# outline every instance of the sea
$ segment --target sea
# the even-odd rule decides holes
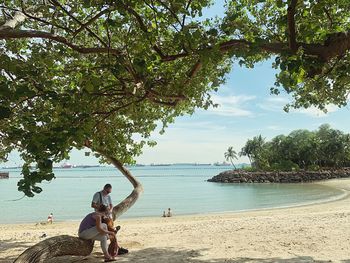
[[[312,183],[288,184],[228,184],[207,182],[207,179],[224,171],[232,169],[231,166],[197,165],[151,165],[147,166],[133,166],[128,168],[131,172],[142,184],[144,188],[144,192],[139,199],[121,218],[160,217],[170,207],[174,215],[188,215],[233,212],[283,207],[295,206],[326,201],[339,198],[343,195],[342,191],[323,185]],[[1,172],[9,171],[10,179],[0,179],[0,209],[1,213],[0,224],[17,223],[35,223],[45,221],[49,213],[53,213],[55,221],[81,220],[86,214],[92,211],[91,202],[93,194],[102,189],[107,182],[113,186],[111,195],[114,205],[123,200],[132,190],[132,185],[115,167],[104,167],[98,167],[54,169],[56,178],[50,182],[40,184],[44,191],[31,198],[25,197],[23,193],[17,190],[17,183],[21,178],[20,169],[1,169]]]

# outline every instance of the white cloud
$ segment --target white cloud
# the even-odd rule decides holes
[[[335,105],[326,105],[327,113],[325,113],[317,108],[313,106],[309,108],[305,109],[304,108],[296,109],[291,110],[291,112],[305,114],[312,117],[317,118],[327,117],[328,116],[327,114],[338,111],[339,109],[340,108]]]
[[[310,107],[306,109],[304,108],[294,109],[290,109],[289,113],[295,113],[302,114],[306,115],[310,117],[317,118],[327,117],[329,112],[330,113],[335,112],[339,109],[336,105],[331,104],[326,106],[327,112],[327,113],[325,113],[317,108],[313,106]],[[286,97],[271,97],[266,99],[263,103],[257,105],[261,108],[268,111],[280,112],[282,111],[284,106],[292,101]]]
[[[181,129],[190,130],[188,129],[195,130],[209,130],[216,131],[225,129],[225,126],[218,126],[217,123],[214,123],[210,121],[200,121],[192,120],[194,121],[188,120],[187,122],[181,121],[183,122],[176,122],[170,126],[170,129],[177,130],[177,129]]]
[[[268,130],[279,131],[284,129],[285,128],[275,125],[271,125],[266,127]]]
[[[271,103],[277,103],[284,104],[289,102],[289,99],[285,97],[280,96],[276,97],[270,97],[265,100]]]
[[[243,108],[246,102],[251,101],[256,99],[256,97],[254,96],[239,95],[237,96],[232,95],[228,96],[224,96],[212,95],[212,101],[219,106],[210,108],[207,111],[208,113],[217,115],[226,116],[231,116],[242,117],[253,116],[254,114],[253,112]]]
[[[258,104],[259,107],[264,110],[277,112],[281,112],[283,111],[283,107],[291,101],[289,99],[285,97],[280,96],[278,97],[270,97],[266,99],[265,99],[263,103]]]

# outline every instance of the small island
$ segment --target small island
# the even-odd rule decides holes
[[[350,177],[350,168],[342,168],[344,169],[331,170],[309,171],[302,170],[298,171],[257,171],[253,172],[242,170],[232,170],[223,172],[219,174],[208,180],[208,182],[233,183],[297,183],[318,181],[322,180],[339,178],[343,178]]]
[[[240,156],[247,156],[252,166],[237,170],[233,163],[233,159],[237,159],[237,153],[230,146],[225,154],[226,159],[230,160],[235,169],[223,172],[209,179],[208,182],[232,183],[297,183],[318,181],[329,179],[350,177],[350,135],[338,130],[333,129],[327,124],[323,124],[316,131],[300,130],[293,131],[288,135],[279,135],[267,141],[260,135],[248,140],[245,145],[238,154]]]

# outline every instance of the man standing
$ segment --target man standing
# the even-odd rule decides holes
[[[91,207],[95,209],[96,212],[100,206],[101,205],[103,204],[104,205],[108,208],[110,216],[112,215],[112,211],[113,207],[112,202],[110,195],[111,191],[112,193],[112,188],[111,184],[106,184],[103,189],[104,190],[95,193],[92,200]]]

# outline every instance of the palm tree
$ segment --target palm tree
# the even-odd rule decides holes
[[[249,139],[244,146],[239,154],[241,156],[248,156],[249,159],[252,166],[252,167],[257,168],[261,168],[262,164],[265,163],[264,156],[264,150],[265,140],[260,134],[259,136],[255,136],[253,139]]]
[[[230,161],[232,165],[233,165],[235,169],[237,169],[233,162],[234,159],[238,159],[237,154],[235,150],[233,150],[233,147],[229,147],[227,151],[224,155],[227,161]]]

